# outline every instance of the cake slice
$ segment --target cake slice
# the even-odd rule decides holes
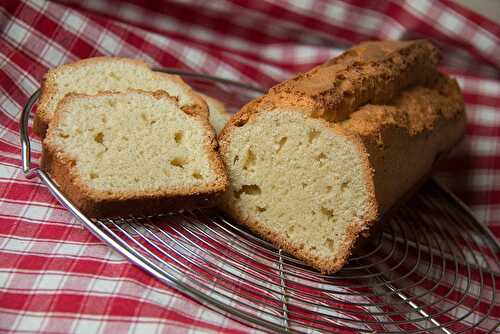
[[[150,214],[168,211],[212,206],[218,197],[227,187],[228,181],[223,165],[218,153],[215,134],[205,115],[199,112],[186,112],[176,99],[163,92],[128,91],[119,93],[101,93],[92,96],[72,93],[63,98],[54,114],[43,143],[42,167],[52,178],[66,195],[82,212],[91,217],[105,217]]]
[[[215,130],[216,134],[220,133],[225,125],[229,120],[231,118],[231,114],[227,112],[225,107],[223,103],[216,99],[201,93],[197,93],[206,101],[209,111],[209,120]]]
[[[261,98],[247,104],[241,111],[234,115],[219,136],[220,151],[231,181],[230,187],[222,199],[221,206],[234,219],[269,241],[324,273],[335,273],[345,264],[358,237],[429,173],[435,161],[454,146],[465,132],[465,111],[461,93],[456,81],[439,73],[436,68],[439,58],[438,50],[426,41],[404,42],[370,42],[361,44],[327,63],[278,85]]]
[[[94,95],[100,92],[123,92],[129,89],[136,89],[153,92],[161,89],[177,100],[181,108],[189,112],[205,113],[208,117],[208,107],[201,97],[197,94],[178,76],[152,71],[147,64],[140,60],[115,57],[95,57],[60,66],[47,72],[42,81],[40,98],[33,126],[34,132],[43,138],[59,102],[69,93],[74,93]]]

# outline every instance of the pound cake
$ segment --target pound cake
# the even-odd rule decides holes
[[[249,103],[233,116],[219,136],[220,151],[231,181],[229,189],[224,195],[220,206],[231,216],[257,234],[324,273],[335,273],[346,263],[353,246],[361,233],[366,234],[370,226],[429,173],[436,160],[454,146],[465,133],[465,113],[462,95],[456,81],[438,72],[437,67],[440,56],[438,50],[426,40],[402,42],[368,42],[360,44],[328,62],[271,88],[266,95]]]
[[[194,111],[208,115],[208,107],[201,97],[197,94],[178,76],[152,71],[147,64],[140,60],[116,57],[95,57],[60,66],[47,72],[42,81],[40,98],[33,125],[33,129],[36,134],[43,138],[59,102],[69,93],[77,93],[91,95],[106,91],[115,92],[123,92],[129,89],[137,89],[151,92],[162,90],[166,92],[177,100],[181,108],[189,112]]]
[[[228,181],[221,158],[218,153],[215,134],[205,114],[198,110],[186,110],[181,102],[162,91],[150,92],[132,90],[127,92],[101,93],[92,96],[72,93],[65,96],[58,105],[43,142],[42,166],[65,194],[83,213],[91,217],[104,217],[151,214],[174,210],[213,206],[218,196],[228,187]]]

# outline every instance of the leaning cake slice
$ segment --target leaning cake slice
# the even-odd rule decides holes
[[[93,95],[103,92],[124,92],[130,89],[137,89],[151,92],[163,90],[178,101],[181,108],[187,111],[194,111],[208,115],[208,107],[201,97],[192,90],[180,77],[160,72],[152,71],[147,64],[140,60],[116,57],[95,57],[60,66],[47,72],[42,81],[41,94],[39,103],[35,117],[33,128],[36,134],[43,138],[58,105],[65,95],[71,93]]]
[[[103,93],[92,96],[77,94],[69,94],[60,102],[43,143],[42,169],[46,170],[67,196],[82,212],[92,217],[103,217],[144,214],[152,214],[173,210],[213,206],[218,195],[226,189],[228,182],[223,165],[218,153],[215,134],[205,114],[183,110],[176,99],[163,92],[128,91],[120,93]]]

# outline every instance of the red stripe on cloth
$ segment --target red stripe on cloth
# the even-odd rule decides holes
[[[234,47],[229,43],[225,43],[220,39],[208,41],[195,35],[191,36],[157,27],[151,21],[151,16],[156,16],[162,20],[170,20],[173,18],[167,14],[172,12],[163,6],[157,11],[149,10],[145,8],[141,8],[140,17],[131,21],[120,14],[121,12],[97,10],[85,7],[85,3],[69,3],[70,6],[86,12],[99,15],[123,22],[133,23],[137,27],[157,33],[160,33],[171,38],[196,47],[202,47],[203,51],[218,57],[221,56],[225,58],[234,55],[239,55],[245,58],[262,63],[269,64],[289,70],[297,70],[297,65],[293,63],[285,63],[284,59],[276,60],[267,58],[260,53],[261,49],[267,46],[261,39],[258,43],[236,37],[231,37],[238,40],[238,44],[243,44],[242,48],[238,47]],[[214,30],[210,31],[221,37],[226,36],[228,31],[234,33],[231,27],[226,27],[226,29],[219,33]],[[110,9],[114,8],[114,1],[109,1],[106,8]],[[308,69],[319,62],[314,62],[306,65]],[[127,7],[128,10],[133,10],[138,7]],[[285,42],[280,40],[275,43],[289,43],[289,41]],[[124,4],[124,6],[137,6],[130,4],[130,5]],[[184,24],[189,29],[190,25]],[[207,30],[204,26],[202,29]],[[172,4],[175,6],[180,4]]]
[[[262,27],[267,27],[270,17],[264,17],[252,16],[249,24],[243,24],[237,20],[233,19],[242,12],[229,7],[221,8],[224,11],[229,9],[229,12],[221,12],[216,9],[213,9],[201,3],[198,5],[201,10],[195,15],[191,15],[193,6],[169,1],[161,1],[144,3],[139,0],[135,1],[128,1],[146,9],[152,12],[157,12],[167,14],[197,26],[209,28],[222,34],[231,33],[229,34],[236,35],[245,40],[263,43],[285,43],[295,40],[290,36],[277,36],[267,29],[262,29]],[[223,13],[227,15],[220,15]]]
[[[217,330],[219,326],[193,319],[189,311],[185,313],[182,309],[175,310],[166,308],[155,304],[141,302],[118,296],[98,296],[58,293],[53,295],[54,301],[50,306],[50,312],[57,313],[80,314],[83,316],[88,315],[98,315],[108,317],[152,317],[162,319],[169,319],[174,322],[178,321],[182,323],[192,323],[199,326],[202,325],[208,329]],[[3,292],[1,297],[4,302],[1,307],[13,309],[22,309],[26,311],[35,312],[45,311],[47,304],[47,295],[41,294],[34,295],[30,294],[13,293]]]
[[[461,41],[451,38],[444,32],[440,30],[434,25],[432,25],[432,20],[427,21],[423,20],[410,10],[408,10],[408,6],[402,3],[392,0],[388,11],[399,17],[400,20],[405,22],[405,24],[411,24],[413,33],[423,36],[433,36],[435,41],[440,41],[463,48],[467,50],[479,59],[497,65],[497,59],[491,54],[485,54],[469,44],[465,40]],[[431,11],[427,14],[431,15],[436,12]],[[437,17],[433,18],[437,20]]]
[[[464,7],[458,3],[453,1],[447,0],[441,0],[447,7],[455,11],[460,14],[460,15],[482,27],[486,30],[497,36],[500,36],[500,24],[493,21],[486,17],[476,13]]]

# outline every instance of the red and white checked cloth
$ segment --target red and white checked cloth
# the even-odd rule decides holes
[[[464,92],[468,116],[467,137],[439,174],[491,230],[500,238],[500,26],[448,1],[393,1],[383,2],[364,0],[344,1],[253,1],[249,0],[156,2],[128,1],[99,1],[60,3],[37,1],[2,1],[0,5],[0,167],[0,332],[156,333],[187,332],[191,331],[246,333],[252,329],[211,311],[185,296],[161,284],[138,269],[88,233],[57,203],[38,180],[25,180],[20,167],[19,114],[28,97],[39,87],[42,76],[49,68],[82,58],[100,55],[118,55],[142,58],[153,65],[186,68],[268,87],[298,71],[307,69],[332,57],[351,44],[367,39],[408,39],[425,37],[433,40],[443,51],[442,69],[457,78]],[[39,153],[40,143],[35,141],[33,149]]]

